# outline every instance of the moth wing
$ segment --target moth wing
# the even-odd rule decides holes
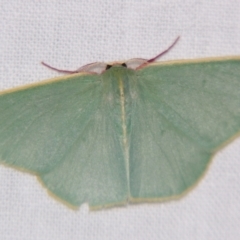
[[[196,183],[203,174],[216,150],[240,132],[240,60],[229,60],[199,62],[159,65],[151,65],[138,71],[132,86],[132,94],[135,100],[132,105],[131,131],[129,136],[130,186],[132,201],[159,200],[179,196]]]
[[[70,205],[77,206],[87,201],[91,206],[105,206],[126,201],[127,195],[126,171],[123,158],[122,146],[114,128],[115,115],[111,117],[111,111],[114,106],[106,98],[106,93],[109,89],[103,86],[100,75],[86,75],[84,76],[74,76],[64,79],[21,89],[17,91],[5,92],[0,95],[0,161],[5,164],[35,173],[47,188],[53,194]]]

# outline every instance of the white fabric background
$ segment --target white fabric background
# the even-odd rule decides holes
[[[122,60],[134,57],[150,58],[169,46],[177,36],[181,34],[181,40],[173,50],[161,60],[172,59],[183,59],[215,56],[240,55],[240,0],[152,0],[127,1],[121,0],[100,0],[96,1],[70,0],[35,1],[31,0],[0,0],[0,90],[23,84],[57,76],[58,74],[47,69],[40,65],[41,60],[60,68],[73,69],[90,62]],[[50,197],[33,176],[0,166],[0,238],[5,240],[50,239],[162,239],[166,240],[171,239],[240,239],[240,137],[216,155],[208,172],[198,186],[185,197],[179,200],[166,203],[133,205],[89,213],[87,204],[83,205],[79,211],[72,211]]]

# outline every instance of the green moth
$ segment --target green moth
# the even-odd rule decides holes
[[[86,201],[92,209],[136,202],[158,201],[179,197],[196,184],[208,167],[213,154],[240,133],[240,57],[233,57],[153,63],[157,58],[166,53],[176,42],[167,50],[150,60],[140,59],[133,59],[123,63],[118,62],[113,64],[95,63],[84,66],[68,76],[2,92],[0,96],[0,163],[35,174],[49,192],[65,203],[77,207]]]

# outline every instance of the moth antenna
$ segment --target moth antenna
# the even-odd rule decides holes
[[[170,51],[176,44],[180,38],[180,36],[178,36],[172,44],[165,50],[156,56],[148,60],[147,62],[150,63],[155,61],[162,56]]]
[[[53,67],[49,65],[44,62],[41,62],[42,65],[48,68],[57,72],[67,74],[71,74],[78,73],[78,71],[64,70]]]

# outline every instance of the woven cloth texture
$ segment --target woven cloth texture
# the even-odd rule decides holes
[[[68,0],[37,1],[33,0],[0,0],[0,90],[58,76],[59,74],[43,67],[39,62],[44,61],[54,66],[64,69],[75,69],[85,64],[97,61],[108,61],[122,60],[136,57],[151,58],[169,46],[177,36],[181,36],[179,43],[165,56],[161,60],[198,58],[219,56],[240,55],[240,0],[234,0],[160,0],[115,0],[100,0],[96,1]],[[36,240],[105,239],[136,239],[140,240],[149,239],[153,240],[162,239],[188,239],[211,240],[240,239],[240,140],[239,138],[216,154],[208,172],[197,187],[192,190],[189,194],[180,200],[163,203],[132,205],[94,212],[90,212],[86,203],[77,212],[69,209],[49,196],[39,183],[35,177],[0,165],[0,240],[25,240],[32,239]]]

